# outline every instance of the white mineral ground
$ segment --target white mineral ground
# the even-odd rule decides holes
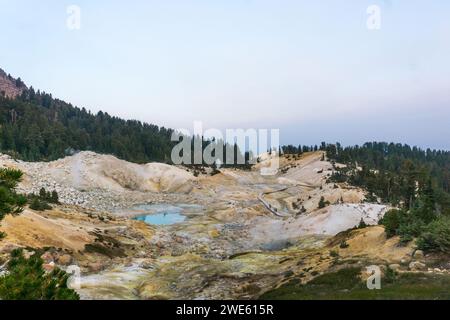
[[[0,167],[20,168],[26,174],[18,190],[25,193],[38,193],[40,188],[57,191],[63,204],[45,212],[37,212],[27,209],[18,217],[7,216],[0,229],[9,235],[0,244],[0,258],[16,247],[47,248],[43,257],[50,269],[53,261],[57,266],[79,265],[82,272],[80,295],[85,299],[228,299],[233,298],[250,299],[303,272],[304,281],[330,268],[334,258],[329,255],[331,250],[339,251],[341,256],[358,256],[360,260],[379,260],[389,263],[396,263],[411,255],[411,246],[399,247],[395,238],[387,240],[381,227],[377,226],[354,232],[348,242],[351,246],[344,251],[328,240],[339,233],[357,226],[362,219],[369,225],[376,225],[388,208],[380,204],[363,203],[364,191],[343,184],[325,183],[332,172],[332,164],[322,160],[322,152],[311,153],[298,157],[280,157],[281,172],[274,176],[261,176],[260,169],[274,160],[269,157],[255,166],[252,171],[222,169],[220,174],[214,175],[203,173],[196,177],[185,168],[155,163],[140,165],[127,162],[108,155],[101,155],[90,152],[82,152],[76,155],[48,163],[31,163],[16,161],[5,155],[0,155]],[[167,226],[151,226],[131,219],[129,215],[138,214],[130,208],[140,204],[155,204],[173,206],[184,205],[185,222]],[[331,205],[318,210],[318,203],[322,195]],[[301,207],[307,210],[303,213],[299,213]]]

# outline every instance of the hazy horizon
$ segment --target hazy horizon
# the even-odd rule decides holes
[[[0,54],[0,67],[34,87],[73,104],[96,112],[100,110],[128,119],[135,119],[165,127],[192,129],[193,121],[202,120],[205,128],[280,128],[281,144],[312,144],[339,141],[346,145],[360,144],[369,141],[381,141],[405,143],[425,147],[450,150],[450,91],[450,41],[449,3],[445,1],[356,1],[317,3],[310,1],[160,1],[133,1],[131,5],[108,1],[38,2],[1,0],[0,27],[2,39]],[[81,10],[81,30],[69,30],[66,25],[68,5],[77,5]],[[369,5],[377,5],[381,10],[381,30],[369,30],[366,25]]]

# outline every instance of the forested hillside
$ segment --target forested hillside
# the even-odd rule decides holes
[[[364,187],[374,196],[380,197],[383,201],[396,205],[401,204],[408,209],[419,199],[421,194],[432,191],[434,200],[438,206],[437,210],[449,211],[450,175],[450,152],[438,150],[424,150],[406,145],[380,142],[365,143],[363,146],[343,147],[339,144],[326,146],[329,158],[341,163],[347,164],[347,168],[338,169],[333,177],[334,182],[347,181],[354,185]]]
[[[394,205],[397,209],[390,210],[380,222],[384,225],[388,236],[399,235],[404,243],[416,239],[418,248],[425,251],[434,251],[450,253],[450,195],[449,191],[450,179],[450,151],[425,150],[400,144],[377,143],[373,142],[358,146],[342,148],[339,144],[326,146],[329,158],[348,165],[342,169],[335,166],[335,172],[330,180],[336,182],[345,182],[365,188],[368,192],[368,201],[377,201],[380,197],[382,202]]]
[[[174,143],[170,141],[172,130],[138,121],[121,119],[102,112],[95,115],[84,109],[80,109],[62,101],[55,99],[50,95],[30,88],[15,99],[0,96],[0,152],[7,153],[24,160],[32,161],[57,159],[78,150],[90,150],[100,153],[113,154],[125,160],[141,163],[154,161],[163,162],[169,162],[172,148]]]

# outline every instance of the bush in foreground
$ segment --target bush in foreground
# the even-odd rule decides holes
[[[47,274],[43,268],[43,260],[36,254],[27,259],[24,256],[22,250],[18,249],[11,252],[11,258],[7,265],[8,274],[0,278],[0,299],[7,300],[79,300],[79,295],[73,290],[67,287],[67,283],[68,277],[67,273],[57,268]]]
[[[450,253],[450,217],[442,217],[426,226],[424,231],[419,237],[417,241],[417,245],[420,250],[431,252],[433,251],[438,252]]]
[[[52,208],[48,203],[37,198],[33,198],[31,201],[29,208],[36,211],[40,211],[51,210]]]
[[[0,221],[8,214],[17,214],[21,213],[26,202],[26,198],[16,193],[15,189],[22,177],[22,172],[18,170],[10,169],[6,168],[2,168],[0,171]]]

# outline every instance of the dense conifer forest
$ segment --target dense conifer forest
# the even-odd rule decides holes
[[[114,154],[120,158],[130,161],[139,163],[155,161],[164,162],[169,162],[172,148],[175,144],[171,140],[172,130],[133,120],[124,120],[104,112],[93,114],[84,108],[80,109],[60,100],[54,98],[49,94],[37,91],[32,88],[24,91],[22,95],[14,99],[0,97],[0,151],[28,161],[41,161],[58,159],[79,150],[90,150],[100,153]]]

